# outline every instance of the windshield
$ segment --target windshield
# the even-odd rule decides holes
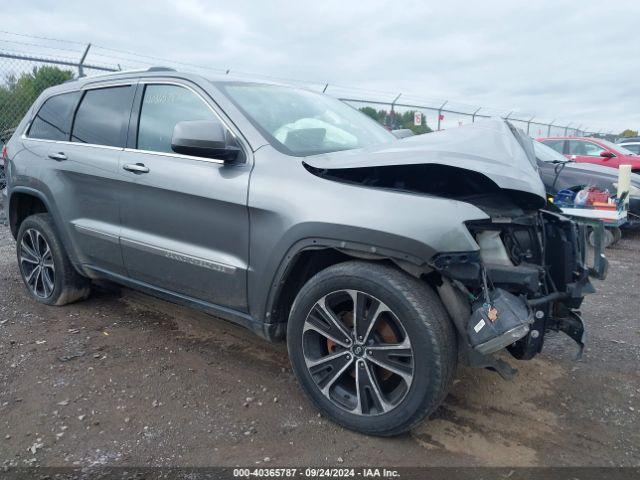
[[[398,139],[376,122],[352,107],[332,97],[297,88],[284,86],[229,82],[216,83],[221,89],[261,132],[275,148],[289,155],[304,156],[367,147],[392,142]]]
[[[620,153],[624,155],[636,155],[635,153],[630,150],[629,150],[618,144],[615,144],[611,142],[606,140],[602,140],[598,139],[599,142],[603,145]]]
[[[534,149],[536,157],[541,161],[546,162],[565,162],[569,160],[566,157],[558,152],[552,148],[542,143],[537,141],[533,141]]]

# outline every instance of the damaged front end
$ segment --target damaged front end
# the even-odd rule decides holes
[[[585,294],[595,292],[589,277],[605,279],[607,266],[602,243],[603,227],[595,228],[596,244],[592,266],[588,266],[586,237],[588,227],[566,218],[551,204],[547,204],[545,190],[538,172],[531,138],[504,120],[491,120],[440,132],[407,138],[390,147],[358,151],[339,152],[305,159],[305,166],[313,174],[326,179],[356,185],[447,199],[468,204],[485,214],[480,221],[477,215],[463,223],[470,234],[469,251],[450,251],[445,236],[431,245],[436,252],[422,275],[436,288],[458,331],[462,351],[469,365],[493,368],[507,378],[514,370],[491,354],[506,348],[516,359],[531,359],[542,350],[545,334],[550,331],[562,331],[578,343],[580,355],[584,346],[584,328],[579,309]],[[433,232],[447,229],[440,215],[440,224],[430,225]],[[428,212],[423,221],[430,222]]]
[[[593,267],[588,266],[586,235],[588,228],[548,209],[527,212],[509,204],[509,199],[502,198],[500,211],[509,210],[510,216],[499,215],[490,205],[484,208],[492,217],[485,221],[468,222],[467,227],[476,240],[480,250],[467,252],[437,254],[431,261],[432,268],[440,274],[437,289],[466,346],[468,364],[491,367],[508,377],[511,368],[487,356],[506,347],[516,359],[531,359],[542,350],[545,333],[549,331],[563,331],[578,343],[580,355],[584,346],[584,327],[579,310],[585,294],[595,292],[589,277],[605,279],[607,264],[600,245],[595,248]],[[481,199],[475,199],[475,204],[483,207]]]

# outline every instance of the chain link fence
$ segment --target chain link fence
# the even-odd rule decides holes
[[[44,57],[13,52],[0,52],[0,147],[4,146],[27,111],[43,90],[80,76],[117,70],[115,67],[85,63],[88,50],[88,45],[78,58],[50,57]],[[4,189],[6,185],[4,162],[0,161],[0,192]],[[0,223],[4,222],[2,207],[0,202]]]
[[[223,75],[233,78],[257,78],[300,86],[327,93],[344,101],[361,110],[390,129],[407,128],[419,133],[455,127],[474,122],[479,119],[498,116],[509,120],[532,136],[572,135],[576,136],[591,135],[614,138],[610,133],[588,131],[580,125],[564,124],[554,121],[544,122],[531,116],[485,108],[480,108],[453,102],[429,101],[408,95],[368,91],[334,85],[255,75],[243,72],[200,66],[98,47],[71,42],[73,48],[47,47],[65,51],[66,56],[45,56],[28,51],[18,52],[0,50],[0,141],[5,142],[33,102],[44,89],[81,76],[87,76],[124,69],[138,69],[158,65],[174,67],[178,70],[198,73],[204,76]],[[20,44],[29,45],[25,42],[13,41]]]
[[[408,95],[369,91],[320,83],[257,75],[243,72],[201,66],[100,47],[93,47],[75,42],[65,42],[61,48],[59,40],[34,37],[39,40],[46,40],[46,44],[34,44],[20,40],[0,39],[0,77],[0,148],[6,143],[23,117],[35,100],[45,89],[79,77],[121,70],[142,69],[158,65],[167,66],[205,76],[222,75],[239,79],[258,79],[299,86],[327,93],[355,107],[390,129],[408,128],[417,134],[454,127],[474,122],[478,119],[498,116],[509,120],[533,137],[559,135],[592,135],[613,140],[616,136],[609,133],[588,131],[579,125],[560,124],[554,120],[545,123],[533,117],[450,102],[430,101]],[[6,187],[4,164],[0,160],[0,191]],[[18,45],[24,49],[20,51],[4,50],[5,43]],[[57,51],[55,55],[41,54],[43,48]],[[0,224],[6,222],[0,202]]]
[[[94,65],[82,65],[82,58],[74,61],[70,59],[45,58],[23,55],[11,54],[0,52],[0,141],[5,143],[36,98],[45,89],[76,78],[80,75],[90,75],[107,71],[117,70],[117,68]]]

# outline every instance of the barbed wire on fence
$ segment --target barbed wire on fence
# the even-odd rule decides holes
[[[145,68],[160,65],[206,76],[214,74],[238,79],[249,78],[300,86],[330,94],[358,108],[369,107],[371,115],[391,128],[400,126],[398,119],[412,118],[411,112],[420,112],[427,131],[448,128],[474,122],[478,119],[498,116],[508,119],[532,136],[575,135],[593,135],[612,138],[612,131],[595,131],[574,122],[565,123],[557,119],[549,121],[521,112],[501,110],[421,97],[419,95],[351,87],[316,81],[294,79],[201,65],[79,42],[30,35],[0,30],[0,134],[15,127],[35,99],[45,88],[73,78],[113,71]],[[12,49],[6,48],[5,44],[12,45]]]

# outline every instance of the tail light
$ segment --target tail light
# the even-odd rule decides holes
[[[3,167],[4,165],[5,174],[6,174],[8,167],[8,153],[6,145],[3,145],[2,149]]]

